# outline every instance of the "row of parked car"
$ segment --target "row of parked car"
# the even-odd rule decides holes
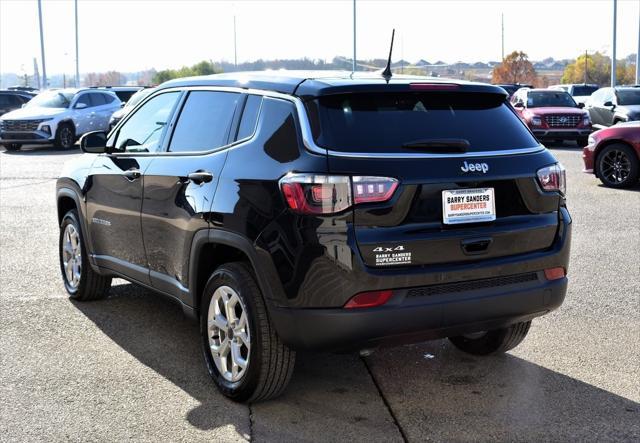
[[[554,85],[546,89],[537,89],[529,85],[501,85],[509,93],[511,103],[517,113],[541,142],[561,143],[567,140],[574,140],[583,150],[585,172],[594,174],[607,186],[621,188],[635,186],[640,175],[640,85],[608,87],[600,88],[596,85],[584,84]]]
[[[14,88],[0,91],[0,143],[9,151],[19,150],[23,144],[50,144],[63,149],[71,148],[79,137],[88,132],[99,130],[107,130],[113,127],[117,121],[148,93],[150,88],[131,86],[71,88],[49,90],[39,93],[37,91]]]

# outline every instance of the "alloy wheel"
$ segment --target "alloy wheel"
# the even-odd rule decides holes
[[[250,329],[245,306],[236,291],[228,286],[220,286],[215,291],[210,301],[207,318],[207,332],[210,350],[213,360],[219,372],[227,381],[234,382],[240,380],[248,368],[251,345]]]
[[[73,144],[73,136],[72,131],[68,126],[64,126],[64,127],[60,129],[60,137],[61,145],[66,148],[71,147]]]
[[[80,283],[82,268],[81,239],[77,229],[73,224],[68,224],[65,228],[63,235],[62,250],[62,255],[64,274],[68,284],[73,290],[77,289]]]
[[[625,182],[631,173],[631,162],[626,153],[620,150],[614,149],[604,154],[601,165],[602,177],[608,182],[614,184],[619,184]]]

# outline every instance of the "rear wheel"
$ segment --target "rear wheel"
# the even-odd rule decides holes
[[[598,156],[596,161],[597,175],[605,186],[616,188],[626,188],[634,185],[638,181],[640,166],[640,161],[631,147],[623,144],[613,144],[604,148]]]
[[[531,321],[514,324],[508,327],[477,333],[454,337],[448,339],[459,349],[467,353],[475,355],[483,355],[498,354],[506,352],[516,347],[523,341],[527,334],[531,325]]]
[[[74,127],[69,123],[63,123],[59,125],[56,134],[54,144],[56,148],[65,149],[71,149],[75,142],[75,134]]]
[[[72,299],[83,301],[103,298],[107,295],[111,284],[111,278],[100,275],[93,270],[88,262],[88,258],[80,226],[77,210],[71,210],[64,215],[60,228],[59,251],[60,267],[65,288]]]
[[[295,359],[295,352],[286,347],[281,341],[271,323],[260,291],[247,265],[238,262],[226,264],[218,268],[209,279],[204,291],[200,308],[200,326],[204,356],[209,374],[224,395],[236,401],[245,401],[252,402],[276,397],[284,391],[292,375]]]
[[[16,151],[20,150],[22,145],[18,143],[12,143],[4,145],[6,150],[9,151]]]

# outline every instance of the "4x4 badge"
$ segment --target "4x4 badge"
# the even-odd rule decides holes
[[[463,164],[460,169],[465,173],[470,172],[481,172],[484,174],[488,173],[489,168],[488,164],[484,163],[467,163],[465,160]]]

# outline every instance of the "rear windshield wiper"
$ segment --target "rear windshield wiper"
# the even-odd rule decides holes
[[[441,153],[455,152],[464,153],[468,151],[470,147],[469,141],[465,139],[424,139],[420,140],[416,140],[402,144],[402,148],[418,149],[420,150],[438,153],[443,152]]]

